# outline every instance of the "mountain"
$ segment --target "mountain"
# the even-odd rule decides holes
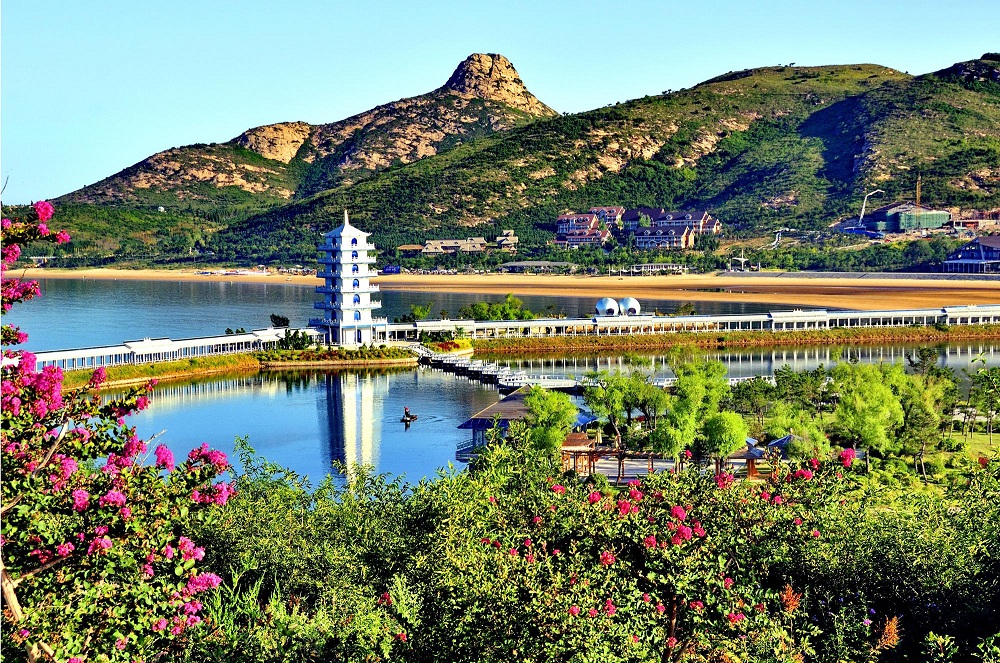
[[[179,208],[216,206],[259,207],[279,203],[339,185],[349,185],[393,165],[406,164],[456,146],[462,142],[557,114],[528,91],[509,59],[497,54],[473,54],[460,63],[445,85],[430,93],[389,103],[338,122],[316,125],[300,122],[286,122],[251,128],[226,143],[193,145],[162,151],[112,176],[59,198],[62,203],[147,205]]]
[[[389,105],[322,129],[303,125],[287,129],[258,128],[221,147],[256,167],[264,164],[275,173],[255,173],[262,177],[288,177],[287,191],[240,218],[211,218],[213,236],[205,240],[222,258],[246,260],[311,260],[316,239],[346,208],[379,245],[389,247],[426,238],[488,234],[502,227],[516,228],[524,243],[539,245],[552,237],[553,218],[560,212],[610,204],[707,208],[724,221],[759,233],[775,227],[818,228],[855,213],[866,190],[884,189],[883,202],[911,197],[919,173],[922,177],[923,203],[968,211],[1000,208],[1000,56],[990,55],[917,77],[872,64],[813,67],[768,67],[728,73],[688,89],[656,95],[574,115],[558,116],[529,94],[507,61],[499,56],[471,56],[445,86],[427,95]],[[433,108],[437,119],[462,103],[504,110],[506,120],[468,122],[482,128],[423,142],[406,139],[408,126],[430,127],[419,109]],[[175,195],[167,184],[141,189],[142,197]],[[242,190],[248,202],[265,200],[267,194]],[[337,143],[347,127],[358,125],[352,136]],[[214,201],[234,186],[213,188]]]

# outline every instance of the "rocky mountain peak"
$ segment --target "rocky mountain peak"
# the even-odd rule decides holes
[[[441,91],[453,93],[465,97],[474,97],[499,102],[532,115],[543,116],[555,115],[555,111],[538,100],[532,93],[528,91],[512,63],[504,55],[476,53],[469,56],[458,66]]]

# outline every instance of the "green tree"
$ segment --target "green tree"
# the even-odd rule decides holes
[[[557,455],[563,442],[577,420],[577,408],[566,394],[533,386],[523,400],[529,411],[526,420],[530,427],[530,438],[535,447]]]
[[[858,445],[885,455],[899,452],[902,448],[902,441],[894,434],[903,423],[904,415],[900,400],[891,385],[899,383],[902,369],[899,365],[851,363],[840,363],[831,370],[834,391],[839,395],[836,411],[837,425],[849,444]]]
[[[731,388],[731,401],[735,410],[744,415],[753,417],[754,424],[753,433],[757,436],[762,435],[765,427],[765,417],[776,402],[778,389],[768,380],[759,376],[751,380],[743,381],[736,384]]]
[[[284,316],[274,313],[270,314],[270,322],[272,327],[279,327],[277,328],[287,327],[290,325],[290,321],[288,317]]]
[[[706,449],[715,460],[716,473],[721,472],[722,464],[727,457],[744,446],[749,432],[746,422],[737,412],[718,412],[709,417],[704,423],[703,432],[706,443]]]

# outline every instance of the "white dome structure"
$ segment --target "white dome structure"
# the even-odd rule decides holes
[[[635,298],[627,297],[619,301],[618,303],[621,315],[625,315],[632,316],[639,315],[641,308],[639,303]]]
[[[598,316],[617,316],[620,312],[618,303],[614,298],[606,297],[599,300],[596,304],[595,309]]]

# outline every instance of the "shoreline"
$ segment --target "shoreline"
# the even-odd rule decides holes
[[[429,293],[471,293],[495,297],[507,294],[549,296],[593,296],[595,300],[603,296],[698,302],[737,302],[863,310],[923,308],[937,308],[949,305],[1000,303],[1000,282],[988,280],[964,280],[924,278],[812,277],[786,274],[745,276],[717,273],[662,276],[632,276],[540,275],[508,274],[452,275],[410,274],[378,276],[377,283],[382,290]],[[126,280],[205,283],[253,283],[275,285],[315,286],[319,280],[314,276],[252,273],[244,275],[199,274],[194,270],[123,270],[104,268],[78,270],[30,268],[23,270],[24,277],[33,279]]]

